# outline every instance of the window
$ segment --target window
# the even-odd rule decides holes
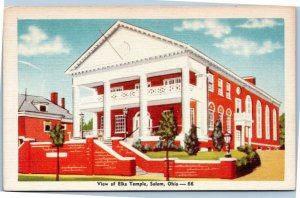
[[[194,112],[194,108],[190,108],[190,120],[191,126],[194,125],[195,125],[195,119]]]
[[[102,115],[100,118],[100,129],[103,129],[104,123],[104,117]]]
[[[227,82],[226,85],[226,97],[227,99],[231,99],[231,84]]]
[[[231,133],[231,117],[232,116],[228,115],[226,117],[226,128],[228,133]]]
[[[168,85],[173,84],[181,83],[181,77],[179,77],[175,78],[165,79],[163,82],[164,85]]]
[[[214,92],[214,76],[212,74],[208,74],[208,89],[210,92]]]
[[[51,128],[51,122],[45,121],[44,122],[44,132],[50,132]]]
[[[46,112],[46,106],[44,105],[40,105],[40,111],[45,112]]]
[[[270,115],[269,108],[270,107],[266,106],[265,115],[265,127],[266,139],[270,139]]]
[[[246,112],[251,115],[252,118],[252,100],[250,96],[248,94],[246,97],[246,102],[245,100],[246,104],[245,107],[246,105]]]
[[[208,118],[209,130],[213,130],[214,128],[214,111],[210,110],[208,110]]]
[[[277,140],[277,118],[276,111],[277,110],[273,109],[273,140]]]
[[[62,125],[62,130],[67,130],[67,124],[62,124],[61,127]]]
[[[241,106],[242,104],[241,103],[241,99],[237,98],[235,100],[235,111],[236,113],[240,113],[242,108]]]
[[[140,89],[140,83],[136,83],[134,87],[134,89]],[[147,82],[148,87],[151,87],[151,82]]]
[[[115,133],[124,133],[125,131],[125,116],[123,115],[116,115],[115,118]]]
[[[114,92],[123,91],[123,86],[118,86],[120,87],[115,87],[111,88],[111,92]]]
[[[218,79],[218,95],[223,96],[223,80],[222,79]]]
[[[259,101],[257,101],[256,106],[256,130],[257,138],[261,138],[262,136],[262,111],[261,102]]]

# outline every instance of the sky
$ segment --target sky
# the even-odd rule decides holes
[[[262,19],[146,19],[119,19],[125,22],[144,28],[190,45],[208,56],[240,76],[252,76],[256,77],[256,85],[263,90],[278,100],[282,102],[280,111],[284,113],[284,23],[283,19],[266,18]],[[27,87],[27,94],[42,96],[49,99],[51,91],[58,92],[59,98],[66,97],[66,108],[72,111],[72,78],[64,74],[68,67],[92,44],[101,36],[101,32],[104,32],[112,26],[117,20],[113,19],[96,19],[86,20],[18,20],[18,77],[19,93],[24,93]]]

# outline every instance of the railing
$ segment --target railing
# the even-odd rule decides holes
[[[83,130],[83,138],[86,138],[88,136],[102,139],[103,137],[104,132],[103,129],[97,129],[95,130]]]
[[[246,125],[250,125],[251,127],[253,120],[252,122],[252,117],[250,113],[244,112],[240,113],[234,113],[234,122],[235,120],[236,124],[240,124],[242,122]]]
[[[175,83],[177,84],[164,85],[160,86],[148,87],[147,91],[147,95],[149,96],[162,95],[166,95],[174,93],[178,93],[181,92],[181,83]],[[132,90],[127,90],[121,91],[111,92],[111,99],[114,100],[124,99],[137,98],[139,97],[139,94],[140,90],[138,89],[130,89]],[[103,95],[98,95],[96,96],[81,97],[81,104],[98,103],[103,101]],[[196,90],[196,86],[194,85],[190,85],[190,91],[193,92]]]

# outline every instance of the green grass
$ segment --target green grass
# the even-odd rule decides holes
[[[170,151],[169,153],[169,157],[172,158],[177,158],[183,160],[217,160],[225,156],[226,152],[198,152],[197,155],[191,156],[189,156],[186,152],[182,151],[180,152],[174,151]],[[156,152],[148,152],[145,154],[151,158],[165,158],[166,156],[166,152],[164,151],[160,151]],[[231,153],[232,157],[239,159],[245,156],[246,156],[246,154],[242,152],[240,152],[236,150],[232,150]]]
[[[166,179],[162,176],[156,175],[150,175],[146,177],[141,175],[142,176],[116,176],[112,175],[106,176],[99,176],[79,175],[60,175],[59,180],[62,181],[153,181],[162,180]],[[52,174],[19,174],[18,177],[18,181],[55,181],[56,175]]]

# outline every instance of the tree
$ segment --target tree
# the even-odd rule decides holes
[[[84,119],[82,123],[83,123],[83,128],[81,129],[86,130],[92,130],[93,128],[93,119],[92,118],[86,123]]]
[[[159,122],[158,131],[156,131],[156,135],[162,136],[161,137],[162,141],[164,141],[166,150],[167,171],[167,173],[166,180],[169,181],[169,141],[173,142],[176,136],[177,132],[177,125],[174,118],[174,114],[172,108],[170,111],[166,111],[162,112],[162,116],[160,121]]]
[[[213,144],[216,149],[220,152],[222,149],[224,145],[224,136],[222,132],[222,124],[220,116],[219,115],[216,121],[214,126],[213,137]]]
[[[199,150],[199,144],[197,136],[197,130],[195,125],[193,124],[190,130],[189,134],[185,134],[185,142],[184,140],[185,146],[185,151],[190,155],[197,155],[197,153]]]
[[[285,148],[285,113],[284,113],[280,115],[280,146],[281,148]]]
[[[64,133],[63,126],[56,124],[55,127],[50,130],[49,135],[52,140],[53,144],[56,148],[57,152],[57,166],[56,177],[56,181],[59,181],[59,168],[60,170],[59,163],[59,148],[63,146],[65,140],[64,137]]]

